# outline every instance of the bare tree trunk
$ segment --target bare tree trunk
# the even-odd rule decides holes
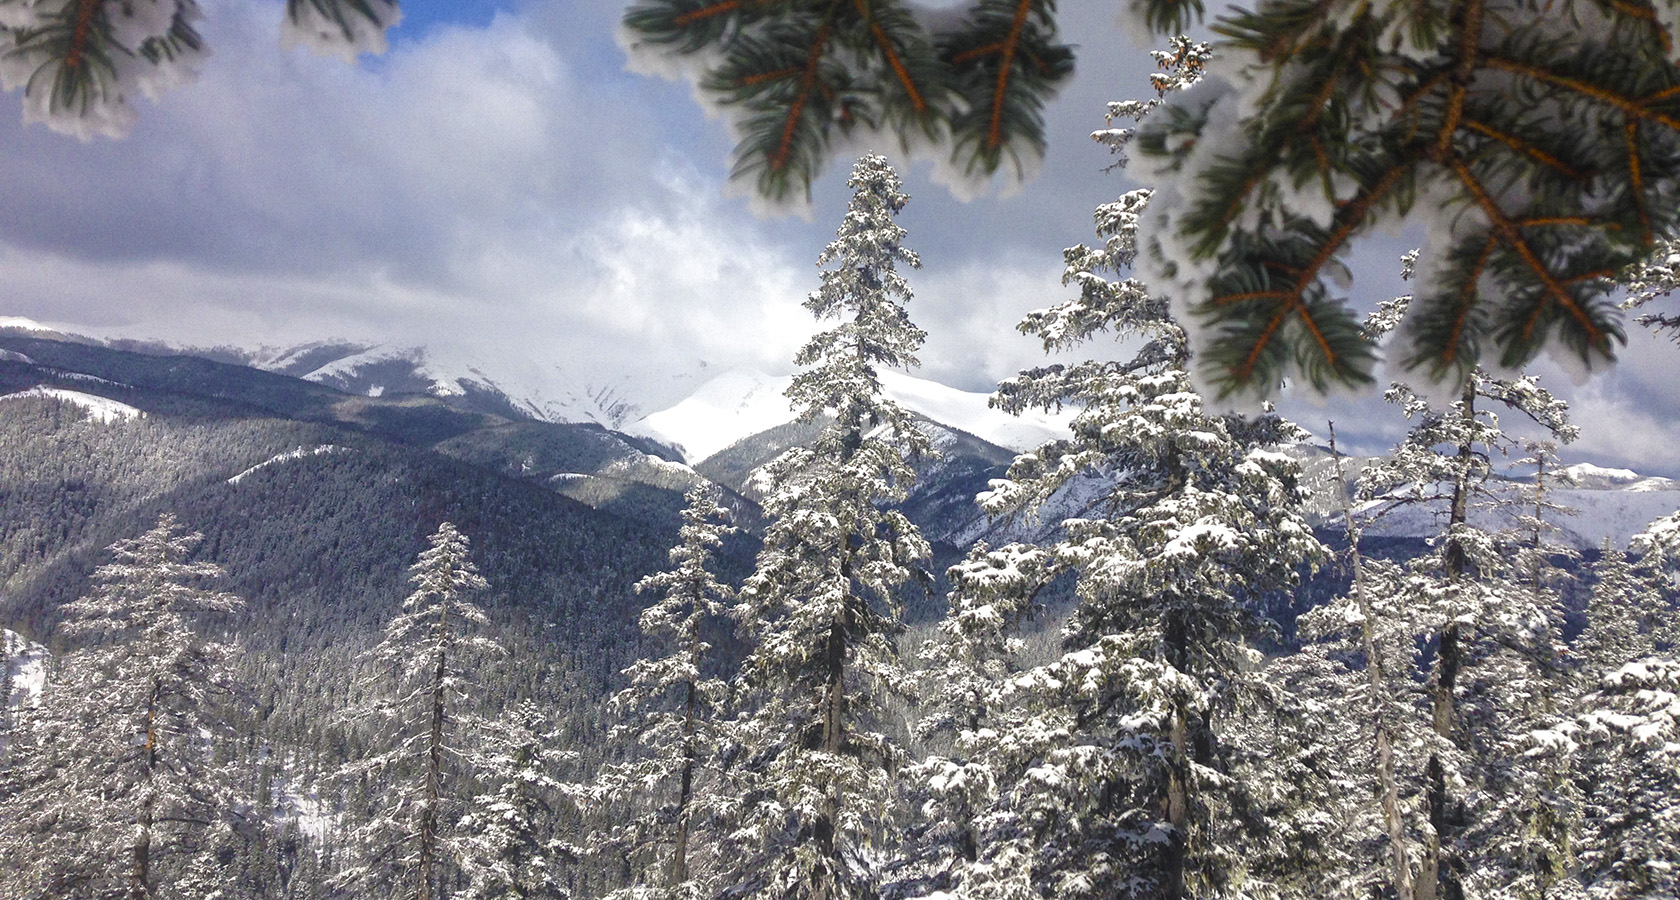
[[[677,825],[669,881],[670,886],[674,888],[689,880],[689,870],[687,856],[690,830],[693,778],[696,766],[696,686],[692,680],[686,684],[685,717],[683,731],[683,756],[677,813]],[[691,633],[691,650],[698,638]]]
[[[1424,881],[1433,882],[1427,895],[1420,889],[1419,900],[1459,900],[1463,895],[1449,847],[1459,826],[1453,814],[1454,801],[1448,789],[1444,763],[1438,752],[1431,754],[1426,767],[1426,788],[1430,821],[1435,833],[1427,852]],[[1431,694],[1434,730],[1441,739],[1453,741],[1456,725],[1456,684],[1467,650],[1464,643],[1467,638],[1460,624],[1455,621],[1446,624],[1439,637]],[[1449,531],[1443,553],[1443,562],[1449,584],[1456,588],[1468,566],[1467,550],[1453,530],[1467,521],[1470,470],[1474,452],[1467,436],[1458,448],[1458,466],[1449,520]],[[1461,419],[1467,429],[1475,422],[1475,383],[1473,378],[1466,382],[1461,400]]]
[[[427,750],[428,754],[424,788],[424,803],[421,814],[420,829],[418,900],[431,900],[435,881],[437,836],[439,813],[445,696],[447,617],[447,600],[442,606],[438,622],[437,644],[435,648]]]
[[[144,900],[152,895],[150,873],[150,853],[155,811],[154,777],[158,762],[158,738],[156,726],[157,707],[161,696],[161,677],[154,676],[147,699],[145,743],[143,748],[142,767],[141,803],[137,816],[135,843],[132,849],[131,896],[135,900]]]
[[[1385,670],[1380,650],[1375,641],[1374,613],[1364,588],[1363,560],[1358,545],[1360,534],[1353,520],[1340,456],[1336,449],[1334,426],[1332,421],[1329,425],[1329,446],[1334,462],[1340,500],[1353,563],[1353,588],[1355,600],[1363,618],[1362,633],[1363,647],[1366,657],[1376,741],[1376,766],[1382,798],[1383,815],[1390,841],[1391,883],[1399,900],[1414,900],[1415,894],[1404,823],[1400,808],[1392,742],[1392,726],[1384,715],[1383,703]]]
[[[1169,736],[1174,749],[1167,788],[1166,807],[1167,819],[1173,830],[1173,839],[1165,849],[1161,894],[1162,900],[1180,900],[1186,896],[1185,871],[1188,851],[1189,819],[1189,796],[1185,775],[1189,767],[1190,751],[1185,711],[1180,707],[1174,709]]]
[[[837,755],[843,746],[843,699],[845,652],[845,619],[848,611],[843,609],[841,615],[833,621],[825,650],[826,675],[821,700],[821,721],[820,750]],[[814,895],[820,900],[837,896],[834,890],[841,875],[841,862],[836,839],[836,825],[842,798],[831,792],[824,802],[822,810],[813,825],[813,836],[821,858],[831,870],[814,886]],[[849,571],[849,565],[843,563],[842,572]]]

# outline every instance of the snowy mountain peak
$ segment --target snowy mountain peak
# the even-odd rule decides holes
[[[555,423],[593,423],[617,430],[641,413],[639,406],[626,397],[633,392],[622,384],[585,382],[555,363],[533,360],[497,360],[493,367],[475,357],[438,348],[387,344],[361,344],[344,341],[320,341],[258,355],[252,362],[256,367],[313,381],[351,393],[373,396],[422,393],[442,398],[476,398],[505,413]]]
[[[1680,490],[1680,483],[1668,478],[1656,476],[1646,476],[1626,468],[1607,468],[1588,463],[1569,465],[1560,470],[1563,480],[1575,487],[1590,490],[1667,491]]]
[[[690,463],[697,463],[741,439],[792,420],[794,413],[784,393],[791,382],[790,376],[773,376],[751,369],[733,369],[710,379],[691,395],[673,406],[647,416],[633,425],[640,432],[680,448]]]
[[[679,403],[645,417],[630,427],[640,433],[680,447],[691,464],[700,462],[740,440],[796,418],[785,393],[792,376],[775,376],[751,369],[733,369],[717,375]],[[1057,417],[1038,415],[1015,417],[989,407],[989,394],[965,391],[894,371],[883,371],[880,377],[885,394],[899,404],[936,422],[967,432],[984,440],[1018,452],[1028,450],[1049,439],[1066,435],[1070,414]]]

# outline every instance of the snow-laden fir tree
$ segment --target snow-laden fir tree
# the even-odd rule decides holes
[[[1652,532],[1649,528],[1641,534],[1648,536],[1634,545],[1646,552],[1635,561],[1606,538],[1593,568],[1594,582],[1586,610],[1586,626],[1577,642],[1576,653],[1589,680],[1593,681],[1631,661],[1653,655],[1662,643],[1672,650],[1675,632],[1662,626],[1671,619],[1671,607],[1665,600],[1663,578],[1665,562],[1660,551],[1650,552],[1655,543],[1648,537]]]
[[[1621,305],[1624,310],[1642,310],[1663,305],[1667,308],[1642,312],[1635,321],[1680,342],[1680,311],[1674,311],[1674,292],[1680,288],[1680,239],[1657,242],[1649,256],[1621,273],[1619,280],[1628,295]]]
[[[577,860],[579,848],[557,836],[560,807],[573,805],[578,790],[554,776],[556,769],[577,756],[555,745],[560,740],[535,702],[523,701],[511,706],[481,729],[469,758],[479,786],[457,823],[453,846],[468,885],[453,895],[464,900],[562,900],[568,896],[565,864]]]
[[[915,724],[915,734],[930,755],[905,770],[913,825],[907,830],[895,878],[898,894],[912,896],[953,889],[961,882],[1025,886],[1030,869],[1030,848],[1017,839],[1023,830],[998,803],[1002,757],[996,744],[1014,714],[1009,681],[1022,668],[1020,627],[1037,608],[1036,600],[1051,574],[1049,553],[1041,548],[1017,542],[992,551],[982,541],[974,546],[965,560],[949,569],[948,612],[923,650],[925,690],[920,700],[924,714]]]
[[[130,102],[142,95],[153,100],[166,91],[194,80],[209,51],[196,23],[204,16],[197,0],[0,0],[0,83],[7,91],[22,90],[24,122],[42,122],[54,130],[86,139],[96,136],[123,137],[132,127],[136,115]],[[402,18],[396,0],[288,0],[282,40],[289,46],[298,44],[352,61],[361,53],[384,53],[386,30]]]
[[[1416,881],[1417,897],[1453,899],[1479,889],[1468,881],[1511,886],[1521,872],[1534,877],[1524,889],[1543,892],[1563,875],[1569,825],[1548,818],[1569,805],[1565,797],[1547,797],[1554,775],[1506,763],[1523,755],[1527,733],[1556,720],[1569,680],[1560,663],[1556,595],[1546,582],[1548,514],[1543,470],[1529,496],[1513,495],[1506,482],[1493,478],[1495,458],[1506,456],[1517,444],[1501,427],[1499,411],[1519,415],[1557,441],[1568,442],[1579,432],[1567,419],[1567,407],[1528,376],[1504,380],[1472,367],[1456,399],[1442,410],[1403,382],[1394,382],[1386,395],[1414,424],[1391,455],[1364,469],[1359,498],[1372,503],[1375,516],[1418,505],[1435,510],[1441,524],[1430,553],[1411,561],[1395,587],[1404,619],[1393,626],[1408,629],[1428,647],[1428,709],[1418,711],[1435,735],[1422,771],[1403,775],[1421,786],[1429,826]],[[1390,333],[1406,313],[1410,296],[1383,304],[1364,326],[1374,341]],[[1519,528],[1505,535],[1472,524],[1473,510],[1515,505]]]
[[[1362,524],[1352,511],[1333,423],[1328,427],[1335,493],[1348,540],[1349,590],[1302,614],[1296,621],[1301,649],[1269,660],[1266,672],[1278,691],[1278,707],[1263,709],[1243,723],[1258,746],[1271,746],[1274,765],[1289,769],[1267,783],[1277,795],[1267,799],[1280,821],[1275,842],[1262,859],[1284,896],[1357,896],[1375,893],[1416,900],[1417,853],[1426,833],[1414,786],[1406,775],[1419,769],[1433,745],[1433,732],[1415,713],[1422,706],[1423,686],[1414,680],[1416,629],[1406,606],[1405,570],[1390,561],[1368,558],[1361,550]]]
[[[723,621],[734,592],[711,572],[712,559],[731,530],[716,486],[702,480],[687,492],[678,542],[669,552],[671,568],[642,578],[636,589],[660,597],[640,615],[639,623],[648,646],[665,655],[639,660],[624,671],[632,683],[613,699],[614,710],[626,718],[613,737],[631,742],[625,762],[608,765],[588,789],[600,823],[594,835],[602,847],[630,860],[637,877],[632,893],[682,900],[709,895],[715,886],[710,875],[717,861],[695,857],[710,844],[694,840],[696,826],[709,821],[716,806],[715,785],[718,717],[726,702],[729,688],[719,679],[708,675],[710,644],[702,637],[708,627]]]
[[[867,156],[856,162],[849,183],[854,193],[836,238],[819,257],[823,283],[804,303],[819,320],[840,319],[838,325],[813,337],[796,356],[800,370],[787,392],[803,420],[826,423],[811,446],[789,450],[766,467],[773,486],[764,506],[769,521],[755,571],[742,588],[736,614],[755,644],[736,685],[741,712],[733,734],[740,756],[731,774],[738,793],[730,858],[721,883],[732,895],[800,900],[863,900],[877,895],[881,854],[897,842],[891,831],[892,774],[904,759],[902,727],[888,700],[910,686],[897,649],[903,589],[931,550],[914,525],[889,505],[902,500],[915,477],[907,457],[929,452],[929,442],[906,411],[882,395],[880,367],[911,367],[924,336],[904,311],[911,292],[896,266],[918,264],[893,216],[907,203],[897,175],[881,156]]]
[[[1518,490],[1514,499],[1520,506],[1513,517],[1513,524],[1502,536],[1510,550],[1509,561],[1515,578],[1529,589],[1538,605],[1556,607],[1561,615],[1560,587],[1571,578],[1581,555],[1572,547],[1555,539],[1563,529],[1558,521],[1579,511],[1555,501],[1552,495],[1558,487],[1572,485],[1573,479],[1562,467],[1556,453],[1557,441],[1528,439],[1521,442],[1525,456],[1512,464],[1515,469],[1530,468],[1534,469],[1532,486]]]
[[[1594,900],[1671,897],[1680,891],[1680,660],[1672,624],[1679,595],[1674,578],[1680,571],[1680,517],[1679,513],[1655,521],[1629,543],[1639,560],[1631,565],[1620,553],[1608,552],[1598,567],[1599,581],[1588,609],[1589,626],[1582,642],[1591,691],[1582,698],[1574,718],[1536,736],[1537,747],[1552,756],[1569,758],[1582,791],[1582,827],[1575,849],[1579,883]]]
[[[0,892],[6,897],[173,897],[187,873],[217,866],[215,859],[198,858],[213,847],[212,832],[246,811],[247,801],[233,794],[231,776],[216,755],[230,738],[226,715],[231,688],[228,647],[201,634],[207,616],[235,611],[243,605],[238,597],[203,586],[223,573],[214,563],[190,559],[202,535],[185,532],[167,513],[146,534],[111,545],[113,561],[96,569],[90,593],[66,605],[60,630],[71,650],[54,664],[39,702],[27,709],[0,785]]]
[[[1302,433],[1273,415],[1249,419],[1211,413],[1188,383],[1186,335],[1141,281],[1104,277],[1129,265],[1137,247],[1137,222],[1150,192],[1134,191],[1098,208],[1095,221],[1106,245],[1068,249],[1065,282],[1079,286],[1079,298],[1029,315],[1019,327],[1054,351],[1107,335],[1136,342],[1137,353],[1123,361],[1092,361],[1027,371],[1001,385],[997,402],[1006,409],[1074,407],[1073,435],[1020,457],[981,500],[993,515],[1047,513],[1063,501],[1076,478],[1102,485],[1100,496],[1061,523],[1060,538],[1047,548],[1046,575],[1073,572],[1079,604],[1064,628],[1061,657],[1009,680],[1011,704],[989,751],[1000,780],[996,808],[984,820],[1015,830],[986,836],[1021,860],[1012,872],[974,864],[955,874],[958,895],[1169,898],[1237,896],[1253,889],[1244,862],[1253,823],[1246,784],[1234,775],[1246,749],[1226,740],[1230,717],[1253,693],[1252,671],[1260,659],[1248,640],[1263,628],[1259,605],[1270,592],[1293,584],[1298,568],[1323,551],[1297,510],[1302,497],[1297,463],[1273,447]],[[1174,68],[1167,87],[1194,81],[1197,47],[1184,42],[1161,58]],[[1096,135],[1113,146],[1124,139],[1116,129]]]
[[[410,568],[413,591],[385,629],[383,640],[359,658],[360,676],[370,682],[370,695],[346,716],[370,748],[368,754],[345,765],[339,776],[352,798],[366,798],[360,808],[347,811],[357,822],[344,841],[351,858],[335,878],[336,885],[358,892],[421,900],[445,896],[444,886],[453,880],[456,861],[449,830],[464,798],[458,793],[465,779],[457,764],[465,750],[462,733],[472,718],[464,713],[464,693],[473,683],[469,675],[487,654],[500,652],[499,644],[474,632],[488,620],[484,611],[467,597],[489,586],[470,559],[469,540],[452,523],[443,522]]]
[[[1469,838],[1483,861],[1473,875],[1473,892],[1506,897],[1563,900],[1574,892],[1575,837],[1580,828],[1581,792],[1567,760],[1536,748],[1534,734],[1567,719],[1580,692],[1578,675],[1560,635],[1568,613],[1562,592],[1572,580],[1581,555],[1571,546],[1558,540],[1562,519],[1578,512],[1554,500],[1556,488],[1571,482],[1555,453],[1557,438],[1568,440],[1578,433],[1573,425],[1555,429],[1550,440],[1525,439],[1518,444],[1527,454],[1512,464],[1514,471],[1533,468],[1532,481],[1519,481],[1507,488],[1512,524],[1495,535],[1510,596],[1499,626],[1486,632],[1498,646],[1484,649],[1472,665],[1496,673],[1478,678],[1481,687],[1467,699],[1483,712],[1495,740],[1481,742],[1482,752],[1491,761],[1482,782],[1493,796],[1486,830]],[[1517,674],[1503,674],[1487,663],[1494,659]]]

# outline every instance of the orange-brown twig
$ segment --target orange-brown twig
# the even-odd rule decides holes
[[[789,159],[794,138],[812,90],[816,85],[820,62],[829,36],[832,30],[832,22],[825,22],[815,35],[801,78],[800,90],[787,115],[777,147],[770,160],[771,171],[780,171],[785,168]]]
[[[78,0],[70,45],[65,60],[65,67],[72,69],[80,68],[84,61],[86,52],[91,39],[93,18],[102,5],[103,0]]]
[[[745,76],[736,81],[737,86],[751,86],[801,75],[804,71],[803,67],[791,67],[782,69]]]
[[[1504,144],[1513,150],[1528,156],[1574,180],[1583,180],[1586,175],[1553,155],[1516,136],[1510,134],[1478,120],[1465,117],[1461,119],[1461,126],[1466,129],[1483,135]]]
[[[1660,124],[1680,132],[1680,119],[1647,108],[1642,101],[1633,100],[1594,84],[1574,78],[1557,74],[1521,61],[1491,54],[1484,57],[1487,64],[1493,67],[1524,75],[1533,79],[1570,90],[1614,107],[1630,115]]]
[[[1510,219],[1461,159],[1453,157],[1447,163],[1489,219],[1492,226],[1499,236],[1523,261],[1541,282],[1547,293],[1566,311],[1570,313],[1587,333],[1591,343],[1602,345],[1607,341],[1604,334],[1540,259],[1522,235],[1517,225]],[[1545,304],[1538,303],[1523,328],[1524,340],[1531,338]]]
[[[1459,310],[1454,319],[1443,354],[1443,362],[1450,365],[1456,360],[1458,345],[1474,302],[1476,287],[1481,275],[1498,244],[1498,238],[1491,232],[1471,271],[1470,275],[1459,289]]]
[[[1021,34],[1031,7],[1032,0],[1018,0],[1010,31],[1000,52],[1000,60],[987,136],[987,146],[994,149],[1002,144],[1001,128],[1005,94],[1009,81],[1009,77]]]
[[[675,26],[685,26],[709,18],[731,12],[743,6],[743,0],[723,0],[721,2],[686,12],[674,17],[672,21]]]
[[[966,62],[1003,51],[1004,42],[996,42],[969,49],[952,57],[953,64]]]
[[[1449,92],[1447,112],[1437,136],[1436,154],[1444,158],[1451,148],[1451,142],[1458,129],[1463,113],[1463,105],[1478,60],[1483,18],[1483,0],[1466,0],[1453,79],[1453,85]]]
[[[891,39],[879,22],[874,20],[867,5],[867,0],[854,0],[854,7],[870,24],[871,33],[889,65],[905,89],[915,111],[919,114],[926,112],[926,103],[921,91],[915,83]]]

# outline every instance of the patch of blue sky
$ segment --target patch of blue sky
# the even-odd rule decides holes
[[[442,26],[455,26],[481,28],[489,25],[497,12],[508,11],[515,7],[513,0],[399,0],[403,11],[403,21],[388,33],[388,39],[393,46],[424,39],[433,29]]]

